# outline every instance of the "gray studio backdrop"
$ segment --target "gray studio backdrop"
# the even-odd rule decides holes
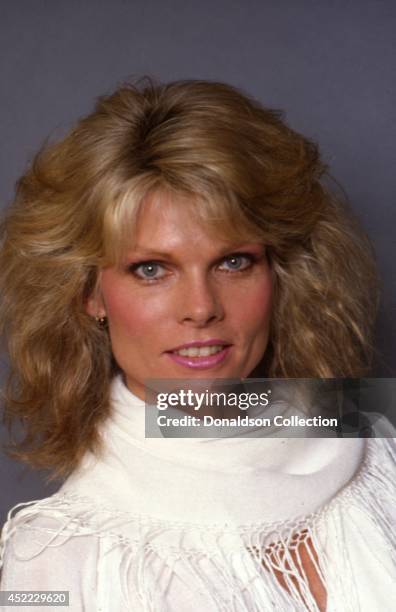
[[[202,0],[198,2],[182,0],[0,0],[1,129],[0,198],[2,208],[11,200],[15,181],[34,152],[48,135],[62,134],[77,118],[91,109],[94,97],[111,89],[130,76],[148,74],[160,79],[199,78],[225,81],[245,89],[269,106],[285,109],[291,126],[321,143],[323,154],[337,180],[343,185],[355,210],[376,248],[383,284],[383,297],[378,330],[378,347],[383,355],[376,372],[380,376],[394,376],[396,369],[393,317],[396,305],[395,274],[396,181],[394,144],[396,140],[395,60],[396,3],[392,0]],[[43,477],[24,470],[2,454],[0,464],[1,497],[0,518],[15,503],[45,496],[55,487],[45,487]],[[6,366],[2,360],[2,376]]]

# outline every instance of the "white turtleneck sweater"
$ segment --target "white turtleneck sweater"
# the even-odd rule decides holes
[[[58,493],[46,499],[25,504],[9,518],[2,532],[3,590],[69,590],[71,611],[114,612],[129,610],[135,612],[265,612],[320,611],[309,587],[300,553],[305,541],[305,551],[314,550],[310,561],[317,564],[317,574],[327,593],[326,612],[392,612],[396,606],[396,518],[395,439],[285,438],[145,438],[145,403],[133,395],[117,377],[112,388],[112,413],[102,431],[103,451],[98,458],[88,452],[78,470],[67,480]]]

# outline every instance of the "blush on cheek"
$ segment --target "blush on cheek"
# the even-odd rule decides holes
[[[257,284],[254,291],[249,292],[244,300],[240,302],[240,307],[245,317],[248,316],[251,321],[264,322],[268,321],[271,313],[273,292],[271,278],[268,278]]]
[[[146,304],[142,300],[136,299],[123,299],[122,294],[117,295],[113,294],[110,300],[107,301],[106,306],[110,327],[122,328],[125,333],[129,336],[137,335],[145,330],[145,326],[152,320],[153,314],[150,304]]]
[[[151,295],[149,299],[146,294],[142,295],[139,291],[131,292],[130,288],[118,287],[113,283],[111,288],[107,285],[103,285],[102,290],[107,316],[108,317],[110,330],[121,332],[127,337],[132,337],[147,336],[147,334],[153,334],[153,332],[164,318],[163,313],[169,314],[165,300],[161,299],[160,295],[156,296]]]

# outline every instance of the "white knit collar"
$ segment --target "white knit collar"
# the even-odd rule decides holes
[[[165,521],[185,521],[196,524],[210,524],[214,523],[243,524],[293,520],[297,517],[315,512],[335,496],[342,487],[349,482],[361,464],[364,451],[364,439],[246,438],[201,439],[144,438],[145,403],[130,392],[120,378],[115,378],[112,388],[112,413],[102,428],[103,446],[99,457],[88,454],[78,470],[71,476],[63,487],[63,491],[98,498],[120,510]]]
[[[291,438],[269,437],[259,438],[253,437],[221,438],[145,438],[145,402],[136,396],[126,387],[121,376],[117,376],[112,382],[112,426],[116,427],[121,435],[132,445],[168,461],[181,463],[186,466],[219,472],[270,472],[274,474],[307,475],[319,472],[333,463],[336,470],[343,469],[342,458],[347,447],[361,448],[362,444],[345,440],[322,438]]]

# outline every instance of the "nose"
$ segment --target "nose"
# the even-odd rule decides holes
[[[208,325],[221,320],[224,316],[224,309],[219,289],[213,279],[199,277],[191,279],[182,286],[179,298],[179,321],[184,324],[199,327],[204,327]]]

